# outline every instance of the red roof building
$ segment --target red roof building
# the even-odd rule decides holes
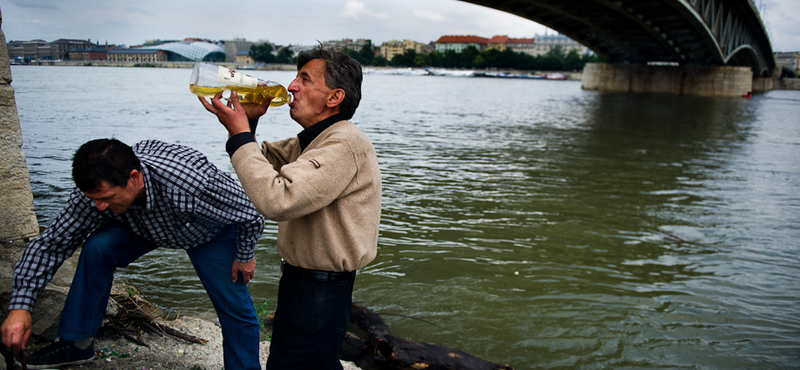
[[[452,50],[459,53],[464,49],[470,46],[474,46],[480,51],[495,49],[502,51],[506,49],[510,49],[515,52],[533,55],[543,55],[548,53],[552,49],[558,46],[566,53],[574,49],[581,55],[589,53],[589,49],[563,35],[546,35],[533,38],[511,38],[505,35],[497,35],[489,39],[477,36],[442,36],[434,43],[435,51],[443,53],[448,50]]]
[[[534,54],[535,46],[535,38],[507,38],[505,41],[505,48],[508,48],[517,53]]]

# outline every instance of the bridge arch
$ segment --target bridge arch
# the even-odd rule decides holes
[[[752,0],[460,0],[507,12],[539,23],[557,31],[588,47],[609,63],[620,64],[646,64],[650,62],[670,62],[684,65],[749,66],[755,76],[768,77],[775,65],[770,41],[756,8]]]
[[[725,65],[750,66],[753,70],[755,76],[766,77],[770,77],[770,70],[764,66],[764,61],[760,60],[756,49],[755,49],[749,45],[742,45],[731,51],[725,60]]]

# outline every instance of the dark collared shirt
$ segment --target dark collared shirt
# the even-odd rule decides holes
[[[319,134],[332,125],[338,122],[347,119],[341,114],[335,114],[309,127],[297,134],[302,150],[304,150]],[[245,144],[256,141],[254,135],[249,132],[244,132],[233,136],[226,142],[226,150],[231,157],[234,154],[238,148]]]
[[[99,211],[92,200],[88,198],[78,189],[73,190],[64,209],[51,225],[29,244],[16,266],[13,291],[8,309],[23,309],[31,311],[39,294],[65,259],[69,258],[91,232],[111,220],[119,221],[128,227],[130,231],[162,247],[176,249],[188,249],[207,242],[215,236],[227,225],[235,225],[237,233],[237,246],[236,261],[247,262],[253,259],[256,242],[263,231],[264,219],[255,209],[238,182],[209,162],[203,154],[191,148],[153,140],[141,142],[131,147],[141,162],[146,194],[143,202],[134,202],[124,213],[116,214],[109,210]]]

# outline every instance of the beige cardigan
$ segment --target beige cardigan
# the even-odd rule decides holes
[[[316,137],[303,152],[296,137],[272,143],[263,142],[263,150],[254,142],[243,145],[232,155],[231,161],[246,193],[261,214],[272,220],[279,221],[277,248],[279,255],[289,264],[303,268],[330,271],[354,271],[365,266],[374,259],[377,253],[378,230],[381,211],[381,178],[375,149],[367,137],[351,121],[341,121],[332,125]]]

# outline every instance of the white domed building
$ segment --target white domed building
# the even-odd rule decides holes
[[[152,47],[166,51],[168,54],[168,60],[173,61],[205,61],[218,62],[225,61],[225,53],[222,47],[211,43],[200,41],[177,41],[162,44]]]

